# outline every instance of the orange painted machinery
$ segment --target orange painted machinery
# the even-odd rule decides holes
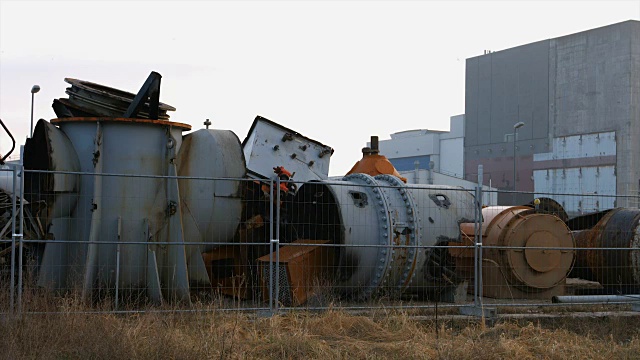
[[[407,179],[401,176],[389,160],[383,155],[379,155],[378,138],[377,136],[371,136],[371,147],[366,147],[362,149],[363,157],[360,161],[358,161],[346,175],[357,173],[361,173],[373,176],[381,175],[383,174],[396,176],[406,184]]]
[[[483,221],[481,232],[483,248],[482,257],[482,277],[483,295],[495,298],[515,298],[540,299],[565,294],[566,278],[572,268],[575,257],[575,241],[570,230],[562,220],[555,215],[540,213],[530,206],[493,206],[482,209]],[[473,285],[474,271],[474,249],[468,246],[473,246],[475,228],[473,223],[464,223],[461,227],[464,248],[450,247],[450,254],[455,258],[456,274],[469,280]],[[449,245],[460,245],[458,242]]]

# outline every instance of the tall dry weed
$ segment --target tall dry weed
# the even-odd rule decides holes
[[[57,300],[47,308],[55,311],[4,318],[0,325],[0,359],[233,359],[542,359],[573,359],[638,358],[640,353],[640,338],[636,318],[546,320],[537,322],[500,322],[490,327],[475,321],[440,321],[437,326],[433,320],[417,321],[411,312],[380,310],[372,314],[355,316],[335,309],[321,313],[291,312],[271,317],[260,317],[239,312],[224,312],[197,304],[193,312],[180,312],[175,309],[149,309],[166,311],[130,314],[96,313],[81,313],[89,309],[77,298],[64,301]]]

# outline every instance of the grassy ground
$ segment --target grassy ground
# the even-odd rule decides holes
[[[386,310],[383,303],[375,310],[356,315],[339,310],[313,312],[302,310],[271,317],[259,317],[254,313],[220,311],[215,308],[235,308],[239,305],[225,297],[197,303],[187,308],[198,312],[179,312],[171,308],[149,308],[164,311],[130,314],[109,313],[115,304],[108,300],[88,307],[78,295],[55,296],[45,291],[31,290],[24,293],[22,306],[26,313],[20,316],[0,315],[0,359],[285,359],[519,359],[640,359],[640,316],[595,318],[589,317],[572,318],[571,312],[581,310],[582,314],[595,311],[626,310],[629,306],[595,306],[500,308],[499,313],[555,314],[560,317],[499,321],[490,327],[477,320],[460,319],[451,316],[459,313],[458,308],[439,308],[437,322],[434,309],[414,309],[403,311]],[[8,311],[8,290],[0,293],[0,311]],[[147,307],[139,304],[132,308]]]
[[[207,359],[298,359],[305,358],[340,359],[554,359],[611,359],[640,358],[640,338],[638,318],[578,319],[545,320],[541,322],[500,322],[490,327],[474,321],[439,321],[437,327],[434,320],[417,321],[405,313],[380,311],[369,316],[357,316],[338,311],[330,311],[316,314],[299,312],[264,318],[238,313],[207,312],[203,313],[149,313],[130,315],[102,314],[80,314],[73,311],[65,311],[55,314],[26,315],[14,318],[6,317],[0,322],[0,359],[130,359],[134,358]]]

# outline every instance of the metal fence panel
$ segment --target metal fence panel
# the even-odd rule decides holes
[[[72,303],[75,311],[127,312],[170,309],[176,311],[210,310],[249,311],[273,314],[282,310],[343,308],[352,310],[385,308],[426,309],[441,307],[550,307],[575,303],[637,303],[640,283],[640,210],[629,208],[569,215],[562,208],[580,208],[585,196],[600,204],[610,203],[613,196],[588,194],[535,194],[539,200],[520,206],[485,206],[474,199],[483,199],[483,188],[469,189],[448,186],[405,184],[393,176],[353,174],[342,179],[297,183],[291,188],[286,181],[221,178],[72,173],[56,178],[93,184],[100,177],[102,192],[74,197],[68,193],[48,193],[39,187],[52,175],[45,171],[32,171],[26,189],[20,168],[10,169],[17,190],[0,198],[2,278],[0,312],[21,311],[27,313],[66,311]],[[222,195],[203,191],[185,201],[177,184],[195,189],[238,188]]]

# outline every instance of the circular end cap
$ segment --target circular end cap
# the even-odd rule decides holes
[[[545,214],[529,214],[514,217],[504,230],[502,245],[517,248],[504,250],[504,255],[513,280],[523,286],[532,288],[543,289],[551,288],[566,278],[574,262],[574,240],[570,231],[564,223],[556,216]]]
[[[525,258],[529,266],[535,270],[542,273],[550,271],[558,267],[561,260],[561,250],[552,248],[560,244],[560,240],[551,233],[546,231],[539,231],[534,233],[526,240]],[[535,249],[537,248],[550,248],[552,249]]]

